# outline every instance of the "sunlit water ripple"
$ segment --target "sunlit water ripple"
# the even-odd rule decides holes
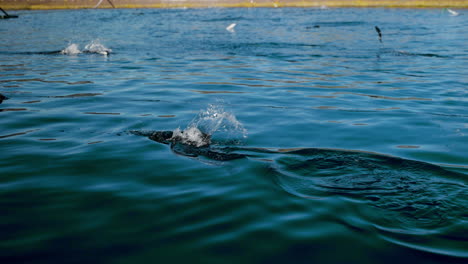
[[[419,263],[465,263],[468,257],[467,194],[468,152],[467,69],[468,15],[451,16],[446,10],[376,9],[222,9],[18,11],[19,19],[0,21],[0,95],[0,200],[1,216],[0,263],[61,263],[65,262],[142,263],[158,261],[209,263],[277,263],[291,261],[302,263],[393,263],[397,260]],[[174,131],[178,136],[163,142],[154,139],[156,131]],[[199,130],[210,135],[208,144],[196,144]],[[382,44],[374,27],[382,30]]]

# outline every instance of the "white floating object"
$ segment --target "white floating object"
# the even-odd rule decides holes
[[[459,14],[459,13],[453,10],[449,9],[446,10],[450,13],[451,16],[458,16]]]
[[[226,26],[226,29],[227,31],[234,32],[234,29],[237,24],[235,23],[230,24],[227,28]]]

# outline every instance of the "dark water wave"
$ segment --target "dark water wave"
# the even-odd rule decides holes
[[[222,147],[220,142],[213,142],[213,146],[200,148],[180,143],[171,145],[171,150],[176,154],[200,160],[230,161],[241,159],[246,163],[257,161],[265,162],[268,168],[264,174],[285,191],[297,197],[308,200],[333,199],[343,199],[362,208],[352,216],[336,216],[336,218],[352,226],[357,222],[348,218],[359,218],[356,228],[377,232],[383,239],[394,244],[433,254],[462,258],[468,257],[463,248],[467,238],[459,233],[460,228],[468,219],[465,208],[459,205],[468,204],[468,193],[466,183],[466,174],[453,171],[434,164],[374,153],[360,151],[312,148],[284,149],[277,150],[260,148],[230,147]],[[147,136],[153,135],[155,131],[133,131],[132,134]],[[223,163],[208,163],[222,167]],[[451,243],[454,238],[463,243]]]
[[[413,52],[401,50],[398,50],[390,48],[383,48],[378,52],[378,56],[383,55],[403,56],[412,57],[420,57],[439,58],[453,58],[452,56],[444,55],[433,53]]]
[[[332,196],[350,200],[354,203],[365,204],[369,206],[360,216],[370,225],[377,229],[382,236],[390,242],[415,249],[443,255],[467,258],[468,254],[463,249],[463,244],[450,244],[451,236],[460,237],[456,240],[466,241],[464,236],[459,234],[456,227],[462,225],[468,221],[468,216],[465,209],[459,205],[468,203],[468,193],[466,183],[466,174],[454,172],[433,164],[394,157],[361,152],[319,149],[301,149],[284,153],[273,161],[272,171],[278,185],[291,194],[306,199],[318,199]]]

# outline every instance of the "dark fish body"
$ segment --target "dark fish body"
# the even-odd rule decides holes
[[[202,134],[201,138],[201,142],[193,142],[189,140],[182,138],[182,136],[178,135],[174,135],[174,131],[157,131],[148,137],[150,138],[150,139],[160,143],[166,144],[182,142],[187,145],[200,147],[207,146],[211,143],[211,136],[207,134],[203,133]],[[179,133],[184,134],[184,130]]]
[[[184,156],[193,157],[203,156],[210,159],[220,161],[226,161],[244,158],[248,155],[234,153],[230,153],[222,150],[222,148],[218,149],[213,148],[210,146],[211,140],[211,136],[202,132],[202,144],[199,142],[194,142],[188,141],[180,136],[175,134],[173,131],[156,131],[148,136],[150,139],[159,143],[170,145],[171,149],[176,153]],[[181,131],[182,135],[185,131]]]
[[[2,100],[6,100],[9,98],[1,94],[0,95],[0,104],[4,101]]]
[[[173,131],[157,131],[155,132],[149,136],[150,139],[157,142],[164,144],[170,144],[171,141],[169,140],[171,139],[173,135]]]

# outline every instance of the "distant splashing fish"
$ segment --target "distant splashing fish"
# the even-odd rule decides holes
[[[227,28],[226,26],[226,30],[230,32],[234,32],[235,31],[234,28],[235,28],[237,24],[235,23],[230,24]]]
[[[172,142],[180,142],[184,144],[193,146],[198,147],[205,147],[210,145],[211,143],[211,135],[201,132],[198,128],[194,127],[191,127],[183,131],[179,129],[174,130],[171,137],[167,139],[167,141]],[[157,132],[150,138],[155,139],[160,139],[161,135],[155,136],[158,134]],[[166,135],[168,135],[167,132]]]
[[[210,145],[211,141],[211,136],[202,132],[196,128],[191,128],[184,131],[177,129],[173,131],[156,131],[150,134],[149,137],[150,139],[163,144],[180,143],[192,146],[199,148],[202,147],[206,147]]]
[[[112,51],[112,50],[107,48],[103,45],[98,42],[94,42],[94,41],[85,46],[85,50],[82,52],[87,53],[94,53],[104,55],[109,55]]]
[[[226,112],[220,104],[212,104],[206,109],[201,111],[189,124],[183,131],[179,127],[173,131],[159,131],[147,132],[131,131],[132,134],[145,136],[154,141],[164,144],[170,145],[171,150],[180,155],[191,157],[203,156],[213,160],[222,161],[244,158],[247,156],[242,154],[230,153],[229,148],[219,146],[224,144],[222,143],[236,144],[240,143],[235,139],[241,137],[246,138],[246,131],[241,124],[232,113]],[[216,139],[212,139],[215,134]]]
[[[446,10],[450,13],[451,16],[458,16],[459,14],[459,13],[453,10],[449,9]]]
[[[149,139],[164,144],[170,145],[171,150],[178,154],[189,157],[194,157],[203,156],[210,159],[218,161],[226,161],[244,158],[248,156],[244,154],[231,153],[225,148],[213,148],[210,146],[211,142],[211,135],[202,132],[195,127],[193,127],[183,131],[179,129],[172,131],[156,131],[149,134],[134,131],[133,134],[148,136]]]
[[[382,44],[382,33],[379,27],[377,26],[375,26],[375,29],[378,34],[379,38],[379,40]]]
[[[64,49],[56,53],[67,55],[77,55],[82,53],[89,54],[98,54],[107,56],[108,55],[112,52],[112,50],[107,48],[103,45],[98,42],[93,41],[85,46],[85,48],[82,52],[79,48],[79,45],[74,43],[71,44]],[[53,54],[57,52],[47,52]]]

